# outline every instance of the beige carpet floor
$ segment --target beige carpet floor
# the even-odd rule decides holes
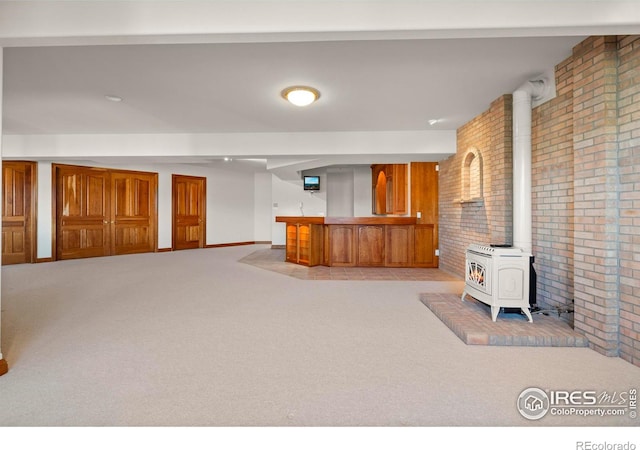
[[[266,247],[257,245],[2,267],[2,350],[11,370],[0,379],[0,425],[121,426],[489,426],[580,426],[639,425],[627,417],[546,417],[538,421],[526,421],[516,410],[517,397],[526,388],[623,391],[640,384],[640,369],[618,358],[605,357],[587,348],[501,347],[466,345],[418,300],[423,292],[457,293],[463,288],[460,281],[418,281],[302,280],[237,262],[251,253]]]

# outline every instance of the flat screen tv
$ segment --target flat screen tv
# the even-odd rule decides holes
[[[320,189],[320,177],[318,176],[304,176],[303,178],[303,182],[304,190],[309,191],[319,191]]]

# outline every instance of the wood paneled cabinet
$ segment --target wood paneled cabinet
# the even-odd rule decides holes
[[[436,245],[437,241],[436,226],[432,224],[416,225],[416,219],[411,217],[375,217],[353,218],[291,217],[278,216],[275,221],[286,223],[286,261],[310,266],[321,265],[340,267],[411,267],[434,268],[438,267],[438,258],[436,254]]]
[[[357,266],[385,266],[385,225],[357,225],[357,240]]]
[[[385,248],[388,249],[385,254],[385,266],[390,267],[406,267],[411,266],[412,259],[413,235],[414,226],[405,226],[387,225],[385,233]]]
[[[324,260],[324,234],[323,225],[319,224],[305,223],[287,223],[286,228],[286,261],[309,266],[314,266],[323,264]]]
[[[407,214],[408,210],[407,201],[408,181],[407,168],[407,164],[375,164],[371,166],[372,172],[372,213],[377,215],[394,214]]]
[[[327,225],[329,230],[328,241],[329,248],[327,265],[336,266],[346,266],[344,267],[356,266],[357,234],[356,225],[346,224],[338,224],[336,225]]]

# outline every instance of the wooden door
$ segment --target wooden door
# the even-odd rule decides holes
[[[438,201],[439,179],[438,164],[426,162],[411,162],[411,209],[414,216],[419,210],[422,216],[416,219],[414,259],[413,266],[434,268],[439,266],[439,259],[435,253],[438,248],[439,236],[438,222],[439,220]]]
[[[174,250],[199,248],[203,248],[205,243],[206,215],[206,178],[178,175],[173,175],[172,178],[173,215],[172,244]]]
[[[423,225],[415,225],[414,230],[414,239],[413,262],[413,267],[433,268],[437,268],[439,263],[439,258],[436,256],[435,251],[437,247],[437,239],[436,226],[433,224],[427,224]]]
[[[3,200],[2,207],[2,264],[31,263],[35,261],[35,200],[36,164],[32,162],[6,161],[2,163],[2,172],[3,187],[2,196]]]
[[[112,236],[113,236],[111,254],[126,254],[152,252],[156,250],[156,198],[157,174],[150,173],[123,171],[112,171],[111,176],[111,198],[112,212],[110,224]]]
[[[109,200],[109,192],[110,179],[109,172],[105,169],[90,168],[73,166],[62,166],[54,165],[56,186],[56,259],[69,259],[110,255],[110,230],[111,214]]]

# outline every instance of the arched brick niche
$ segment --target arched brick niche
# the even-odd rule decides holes
[[[481,154],[475,147],[468,150],[463,159],[461,171],[461,192],[462,196],[461,200],[464,202],[479,201],[483,199],[483,163]]]

